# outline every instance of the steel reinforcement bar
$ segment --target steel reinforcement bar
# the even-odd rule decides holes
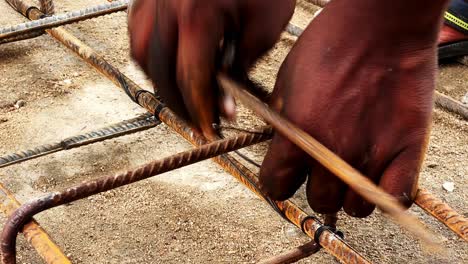
[[[124,90],[128,94],[130,98],[150,112],[155,114],[166,124],[194,145],[199,145],[206,144],[207,140],[198,132],[189,126],[161,103],[158,100],[153,94],[140,88],[137,84],[132,81],[107,62],[89,47],[63,29],[60,28],[46,30],[47,33],[62,43]],[[309,237],[314,238],[316,230],[323,230],[316,238],[324,249],[338,259],[341,263],[371,263],[344,242],[339,236],[329,230],[323,229],[323,225],[316,218],[309,216],[302,210],[290,201],[279,202],[270,200],[269,198],[264,196],[258,187],[258,180],[256,175],[239,162],[228,155],[221,155],[213,159],[242,183],[261,198],[266,200],[286,218],[292,223],[303,230]],[[17,7],[17,11],[33,20],[38,19],[44,14],[38,8],[27,5],[23,2],[18,0],[6,0],[13,7]]]
[[[33,219],[26,224],[25,224],[22,230],[23,235],[27,240],[36,250],[41,257],[49,264],[71,264],[71,262],[61,249],[53,242],[51,238],[41,226]],[[20,208],[21,204],[16,200],[12,193],[1,184],[0,185],[0,210],[9,218],[16,210]]]
[[[128,0],[124,0],[120,1],[115,1],[111,3],[102,4],[97,6],[91,7],[76,11],[50,16],[46,16],[40,19],[4,28],[0,29],[0,44],[26,39],[36,37],[45,33],[44,30],[89,19],[113,13],[126,10],[128,4]]]
[[[416,204],[429,214],[436,218],[459,236],[466,241],[468,241],[468,220],[463,216],[458,213],[445,203],[444,203],[439,199],[435,197],[425,189],[419,189],[415,202]]]
[[[79,147],[101,141],[125,135],[152,128],[160,124],[160,121],[150,113],[146,113],[135,118],[117,123],[100,129],[83,134],[67,138],[59,142],[39,146],[28,150],[2,156],[0,156],[0,168],[6,167],[15,164],[60,151]]]

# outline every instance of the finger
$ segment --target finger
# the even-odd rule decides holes
[[[409,207],[412,203],[417,191],[418,178],[425,148],[425,144],[419,143],[405,148],[394,157],[391,161],[386,163],[386,167],[382,166],[383,169],[373,169],[375,173],[372,178],[374,182],[378,183],[385,191],[394,196],[405,206]],[[375,205],[367,201],[355,192],[350,189],[346,195],[344,207],[344,211],[350,215],[361,218],[369,216],[375,208]]]
[[[142,67],[142,68],[146,68],[146,57],[152,31],[153,31],[154,23],[153,23],[155,15],[156,9],[156,1],[135,0],[130,3],[128,14],[128,25],[130,36],[130,44],[132,56]]]
[[[290,198],[295,192],[304,182],[306,178],[307,167],[306,166],[306,153],[305,153],[288,140],[279,134],[275,134],[269,149],[262,164],[260,172],[260,182],[263,191],[275,200],[284,200]]]
[[[246,1],[241,4],[244,12],[245,21],[243,26],[244,28],[240,37],[240,42],[238,46],[236,61],[236,65],[240,68],[246,70],[261,56],[274,46],[288,22],[291,18],[294,12],[296,1],[294,0],[274,0],[272,1]],[[262,10],[262,12],[258,12],[258,10]]]
[[[310,206],[315,212],[322,214],[333,214],[338,212],[342,208],[346,186],[339,178],[338,178],[316,161],[314,160],[309,162],[310,168],[309,176],[306,190],[307,194],[307,198]]]
[[[215,8],[199,8],[203,3],[198,4],[194,3],[189,7],[181,9],[183,13],[179,16],[179,44],[177,56],[177,83],[182,95],[185,104],[193,121],[200,127],[205,135],[209,137],[214,137],[214,132],[212,126],[219,112],[218,105],[218,92],[215,88],[216,60],[216,56],[220,48],[219,46],[223,36],[224,22],[220,11]]]
[[[178,28],[177,15],[172,7],[166,3],[155,1],[148,1],[142,0],[142,2],[159,2],[154,7],[154,16],[150,24],[154,25],[152,29],[150,40],[147,49],[147,54],[144,58],[145,63],[143,68],[153,82],[158,95],[162,98],[163,102],[172,110],[181,117],[187,120],[191,119],[183,103],[182,95],[177,87],[176,77],[176,60],[178,36]],[[141,20],[139,24],[148,24],[146,21]],[[150,8],[151,6],[141,8]]]
[[[408,147],[396,157],[385,171],[379,183],[379,184],[384,190],[398,199],[405,207],[409,208],[412,204],[417,193],[419,175],[424,157],[424,154],[427,148],[427,144],[428,140],[425,138],[423,142],[414,144]]]

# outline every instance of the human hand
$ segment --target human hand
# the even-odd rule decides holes
[[[178,114],[198,125],[207,136],[213,136],[212,124],[216,122],[219,115],[232,116],[236,110],[233,100],[227,97],[221,98],[215,78],[220,66],[220,48],[226,35],[236,39],[236,49],[232,69],[242,76],[255,61],[274,45],[293,13],[296,0],[206,0],[202,1],[190,0],[135,0],[129,11],[129,27],[131,42],[132,55],[153,81],[159,94],[167,105]]]
[[[386,191],[396,197],[406,206],[410,206],[416,194],[419,173],[429,135],[435,85],[437,28],[444,2],[439,0],[439,9],[434,8],[432,28],[428,27],[428,18],[424,18],[422,31],[414,22],[408,33],[403,27],[399,33],[394,25],[416,19],[405,1],[393,1],[388,8],[378,1],[358,0],[349,5],[349,1],[333,0],[303,33],[281,67],[272,97],[271,106],[364,174]],[[273,199],[282,200],[289,198],[307,180],[306,192],[309,204],[314,211],[325,214],[334,214],[342,208],[351,216],[365,217],[371,214],[375,207],[349,188],[344,183],[288,140],[276,133],[262,165],[260,176],[262,187]],[[386,12],[386,19],[382,20],[379,10]],[[393,13],[389,10],[394,7],[398,12]],[[408,13],[400,12],[409,8]]]

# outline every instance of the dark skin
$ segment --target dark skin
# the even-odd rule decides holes
[[[129,25],[131,36],[131,45],[133,55],[148,75],[150,76],[167,105],[178,114],[197,125],[207,137],[215,136],[211,125],[216,122],[220,113],[228,117],[234,115],[234,107],[226,109],[224,101],[220,100],[215,76],[219,65],[218,60],[220,47],[225,36],[234,32],[237,42],[237,50],[233,68],[241,77],[254,62],[274,45],[293,14],[295,1],[287,0],[206,0],[202,1],[190,0],[138,0],[134,5],[130,13]]]
[[[411,205],[416,191],[419,172],[429,136],[435,82],[437,37],[446,0],[420,1],[333,0],[309,26],[297,42],[281,67],[270,105],[276,110],[310,134],[406,205]],[[135,8],[132,13],[142,12],[137,17],[153,23],[137,27],[137,20],[129,16],[133,55],[153,80],[171,107],[197,124],[207,136],[212,134],[211,124],[220,112],[229,112],[218,107],[223,100],[213,89],[213,81],[217,71],[216,52],[226,31],[242,37],[235,64],[236,70],[246,72],[255,60],[273,45],[292,14],[295,1],[232,0],[228,1],[184,1],[140,0],[142,8]],[[275,135],[261,168],[260,179],[264,191],[277,200],[288,199],[307,179],[307,195],[310,206],[318,213],[333,214],[342,208],[349,214],[356,217],[365,217],[372,213],[375,206],[367,202],[306,154],[280,135]],[[190,22],[188,29],[183,26],[188,17]]]

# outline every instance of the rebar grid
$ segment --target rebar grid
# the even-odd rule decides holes
[[[152,112],[159,113],[160,116],[167,115],[165,122],[173,122],[174,129],[183,134],[184,137],[193,143],[202,143],[207,141],[198,134],[192,130],[182,122],[178,122],[177,117],[173,119],[173,115],[169,110],[169,114],[154,96],[146,92],[141,92],[140,88],[125,76],[121,75],[112,81],[123,88],[131,98]],[[217,162],[221,164],[238,179],[245,184],[256,193],[255,184],[259,184],[258,183],[254,174],[247,170],[240,163],[228,156],[223,156],[217,158]],[[288,216],[294,219],[288,219],[297,226],[300,226],[302,222],[306,217],[305,213],[293,205],[287,203],[276,202],[278,208]],[[14,7],[18,7],[21,13],[26,14],[33,10],[36,14],[35,7],[29,7],[20,1],[14,0],[6,0]],[[310,219],[304,222],[304,230],[310,235],[315,233],[314,228],[320,227],[320,223]],[[100,68],[100,72],[110,78],[112,70]],[[320,238],[323,240],[330,232],[324,232]],[[69,46],[65,43],[63,43],[73,50],[73,43]],[[332,251],[333,243],[327,249]],[[101,58],[96,60],[98,65],[101,61]],[[101,67],[95,65],[89,61],[94,67]],[[331,232],[332,238],[336,236]],[[79,55],[86,60],[85,56]],[[353,260],[349,257],[348,261]],[[339,247],[342,244],[337,243]],[[194,133],[194,136],[189,134]],[[27,9],[32,8],[31,11]],[[138,88],[134,90],[131,88]],[[331,253],[334,255],[341,255]]]
[[[45,30],[47,33],[57,39],[65,45],[120,87],[128,94],[130,98],[151,112],[157,114],[161,120],[168,125],[185,138],[196,145],[203,144],[207,142],[205,138],[200,135],[200,133],[190,127],[157,100],[153,94],[143,90],[131,80],[122,74],[89,47],[61,28]],[[236,160],[226,154],[213,159],[217,162],[242,183],[259,196],[267,201],[290,221],[298,227],[303,227],[306,234],[313,238],[316,230],[322,227],[321,223],[315,220],[310,219],[304,223],[301,222],[309,216],[293,203],[289,201],[279,202],[273,202],[259,191],[257,176]],[[369,263],[366,259],[354,250],[339,237],[330,231],[326,229],[319,238],[321,246],[343,263]],[[26,6],[31,9],[27,13],[29,14],[28,18],[33,20],[38,19],[43,15],[38,8]],[[9,252],[10,256],[15,254],[15,252]],[[8,1],[18,2],[18,0],[5,0]],[[6,244],[14,244],[13,240]],[[21,1],[21,7],[25,6]],[[12,248],[7,246],[5,248]]]
[[[241,133],[237,137],[213,142],[195,149],[183,152],[158,161],[151,162],[136,169],[112,176],[102,177],[98,179],[80,184],[60,192],[51,193],[43,197],[28,202],[15,211],[9,218],[3,230],[1,247],[2,263],[7,264],[11,264],[16,263],[16,239],[18,231],[35,215],[40,212],[106,191],[146,179],[150,177],[195,163],[244,147],[261,142],[270,137],[272,132],[271,128],[267,128],[260,133]]]

